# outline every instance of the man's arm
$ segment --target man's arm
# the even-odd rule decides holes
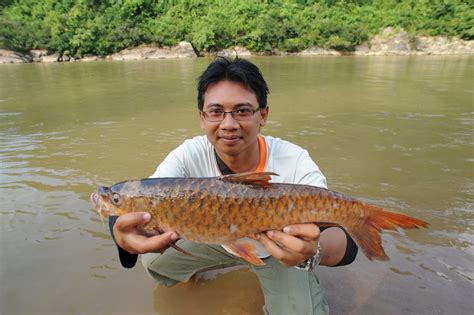
[[[320,239],[320,244],[322,253],[322,257],[320,265],[329,266],[335,266],[339,264],[343,259],[345,255],[347,247],[347,237],[345,233],[341,228],[337,227],[330,227],[321,232]]]

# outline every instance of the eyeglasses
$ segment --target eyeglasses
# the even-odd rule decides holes
[[[248,121],[253,117],[255,113],[261,110],[261,107],[255,110],[251,108],[241,108],[231,111],[225,111],[221,109],[213,109],[209,111],[201,111],[205,119],[210,122],[220,122],[224,120],[226,114],[231,114],[232,118],[238,121]]]

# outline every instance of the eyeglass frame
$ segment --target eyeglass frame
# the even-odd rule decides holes
[[[234,116],[237,112],[238,111],[242,109],[243,108],[239,108],[235,110],[231,111],[223,111],[223,117],[221,120],[217,120],[211,121],[213,120],[208,120],[208,111],[200,110],[200,113],[202,113],[205,120],[209,122],[215,122],[213,123],[221,122],[225,120],[226,114],[230,114],[233,119],[237,121],[249,121],[255,114],[255,113],[264,109],[266,108],[264,108],[258,107],[258,108],[254,110],[253,108],[249,109],[253,112],[251,116],[250,115],[248,120],[244,120],[236,119]]]

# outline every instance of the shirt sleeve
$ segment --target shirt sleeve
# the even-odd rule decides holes
[[[296,165],[294,183],[297,184],[302,184],[315,186],[325,188],[327,188],[327,184],[326,179],[316,164],[311,158],[306,150],[303,150],[299,156]]]
[[[185,144],[182,144],[171,152],[168,155],[159,165],[155,171],[150,177],[152,178],[165,177],[190,177],[185,166]]]
[[[168,154],[168,155],[159,165],[151,177],[187,177],[208,177],[217,176],[218,170],[215,164],[215,160],[213,148],[204,136],[200,136],[192,139],[187,139],[179,146]]]

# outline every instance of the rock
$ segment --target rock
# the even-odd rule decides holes
[[[277,48],[273,48],[271,51],[271,55],[278,56],[286,56],[291,55],[291,53],[284,51],[280,50]]]
[[[100,58],[96,56],[86,56],[81,58],[77,61],[85,62],[87,62],[96,61],[100,59]]]
[[[191,43],[185,41],[181,41],[178,45],[172,48],[178,55],[178,58],[196,58],[197,56],[193,48]]]
[[[415,53],[419,55],[436,55],[459,54],[474,54],[474,41],[466,41],[456,38],[449,39],[446,37],[439,36],[435,37],[426,37],[422,36],[416,38],[415,43]]]
[[[42,61],[42,57],[47,55],[47,50],[39,49],[35,49],[37,50],[30,50],[29,53],[31,55],[33,63],[34,62],[40,62]]]
[[[222,50],[222,51],[217,52],[217,56],[226,57],[237,57],[235,56],[243,57],[247,57],[252,55],[252,54],[247,48],[238,46],[234,46],[234,47]]]
[[[409,55],[412,53],[410,45],[410,41],[409,36],[407,32],[403,30],[398,31],[391,27],[387,27],[382,33],[381,35],[377,35],[371,39],[368,43],[365,43],[356,47],[354,54],[357,55]]]
[[[297,54],[297,55],[304,56],[319,56],[324,55],[339,56],[342,54],[341,53],[333,49],[326,49],[314,46],[306,49],[298,53]]]
[[[360,45],[356,46],[356,48],[353,54],[356,55],[369,55],[370,50],[367,42]]]
[[[106,57],[107,59],[123,61],[121,60],[134,60],[143,59],[141,52],[136,52],[137,49],[133,50],[134,49],[128,50],[130,49],[125,49],[117,53],[113,54]]]
[[[376,36],[367,43],[357,46],[354,55],[435,55],[458,54],[474,54],[474,41],[467,41],[456,38],[450,39],[444,36],[430,37],[421,36],[414,39],[413,43],[410,43],[410,39],[408,34],[405,30],[396,31],[393,27],[389,27],[384,30],[382,34]]]
[[[60,57],[56,52],[55,54],[51,55],[42,56],[41,58],[41,62],[47,63],[51,63],[58,62]]]
[[[30,56],[17,52],[8,50],[0,49],[0,64],[22,63],[28,63],[32,61]]]
[[[193,58],[197,57],[192,46],[189,42],[180,42],[179,44],[173,47],[141,47],[129,49],[122,50],[121,52],[111,55],[106,58],[116,60],[129,60],[152,59],[170,59],[189,58]]]

